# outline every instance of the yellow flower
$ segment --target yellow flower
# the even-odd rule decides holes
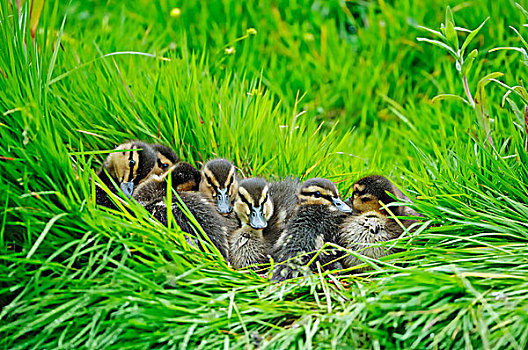
[[[176,7],[174,8],[170,11],[170,16],[174,18],[176,18],[180,17],[181,13],[181,9]]]

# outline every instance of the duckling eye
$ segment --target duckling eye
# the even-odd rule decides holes
[[[314,197],[316,198],[320,198],[322,196],[320,192],[318,191],[314,193]]]
[[[129,167],[132,168],[133,168],[136,163],[135,160],[131,159],[129,162]]]
[[[168,168],[168,164],[166,163],[162,163],[161,166],[162,169],[164,170]]]

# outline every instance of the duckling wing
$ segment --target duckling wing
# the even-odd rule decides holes
[[[250,238],[245,235],[243,231],[240,231],[243,229],[240,229],[230,234],[229,241],[228,239],[229,242],[230,252],[237,251],[242,248],[249,242]]]
[[[260,233],[246,227],[242,227],[231,234],[229,238],[229,246],[230,250],[229,255],[230,262],[235,269],[241,269],[252,265],[265,264],[269,262],[269,249],[265,239],[263,237],[261,231]],[[258,266],[252,266],[251,268],[255,270],[262,270],[262,267]]]

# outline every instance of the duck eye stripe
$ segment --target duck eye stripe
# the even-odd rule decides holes
[[[331,202],[332,202],[332,197],[333,196],[324,194],[319,191],[309,192],[310,191],[305,191],[300,193],[307,196],[309,196],[317,198],[322,198],[327,200]],[[319,192],[319,197],[316,197],[316,193]]]
[[[218,189],[217,188],[210,177],[206,174],[204,174],[205,178],[208,183],[215,191],[216,192],[218,192]]]
[[[129,175],[128,180],[129,182],[133,180],[134,176],[134,166],[129,168]],[[128,159],[130,166],[130,161],[134,160],[133,159],[133,151],[130,151]]]
[[[253,205],[247,200],[245,196],[239,193],[239,197],[243,203],[244,203],[250,207]]]
[[[135,178],[133,179],[136,184],[138,183],[145,178],[146,178],[152,169],[148,168],[149,167],[145,168],[144,159],[144,155],[142,151],[136,151],[138,158],[136,159],[138,159],[134,168],[138,171],[141,169],[141,171],[140,172],[135,174]]]
[[[319,194],[322,198],[324,195],[319,191],[304,191],[301,193],[304,194],[308,196],[314,196],[319,192]]]

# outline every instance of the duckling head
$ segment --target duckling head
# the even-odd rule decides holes
[[[396,201],[388,193],[397,196],[401,193],[390,180],[383,176],[377,175],[370,175],[359,180],[353,185],[352,202],[354,209],[360,213],[363,213],[371,211],[376,211],[386,215],[385,211],[379,202],[381,201],[385,206]]]
[[[210,198],[214,199],[218,211],[223,214],[229,214],[233,209],[233,203],[236,197],[237,193],[238,184],[236,176],[236,167],[228,161],[224,159],[214,159],[207,162],[202,169],[201,180],[199,187],[200,191]]]
[[[308,204],[329,205],[327,206],[333,205],[339,210],[346,213],[352,212],[352,209],[340,199],[337,188],[333,182],[323,178],[315,178],[305,181],[301,186],[297,195],[301,205]]]
[[[177,163],[179,159],[175,151],[171,148],[167,146],[160,144],[150,144],[151,148],[157,153],[157,158],[156,165],[153,170],[153,174],[157,175],[161,175],[169,171],[169,168]]]
[[[185,162],[180,162],[174,165],[171,173],[172,181],[172,186],[177,192],[188,191],[198,191],[201,178],[201,174],[199,170],[194,167],[190,164]]]
[[[116,152],[111,153],[104,162],[103,167],[114,180],[119,184],[121,189],[127,197],[131,196],[135,187],[146,180],[151,175],[156,164],[157,157],[155,152],[148,144],[138,141],[132,141],[118,146],[115,150]]]
[[[241,181],[238,187],[238,192],[235,204],[235,212],[243,225],[248,225],[257,230],[266,228],[274,210],[273,203],[270,197],[268,184],[265,180],[258,178],[251,178]]]

